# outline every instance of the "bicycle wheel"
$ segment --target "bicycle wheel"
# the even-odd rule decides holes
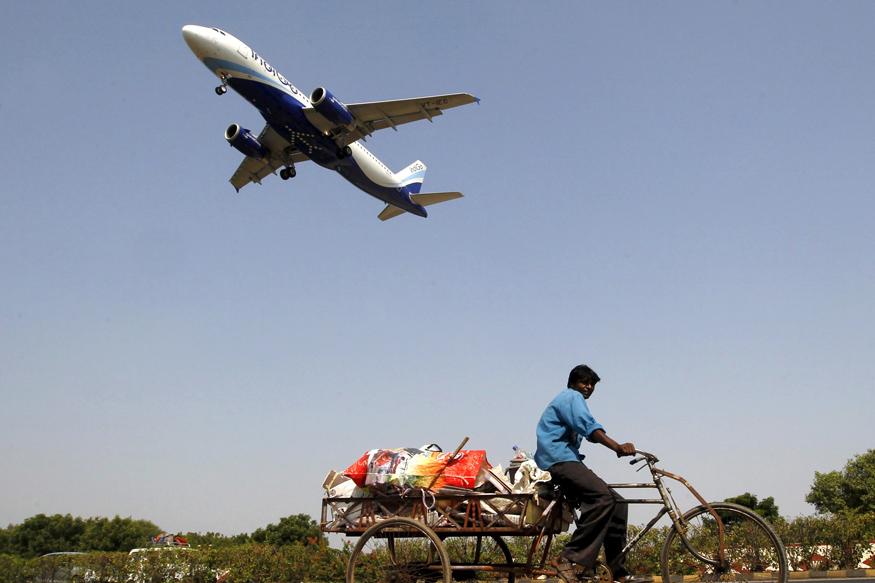
[[[716,511],[724,525],[724,552],[722,561],[719,556],[719,532],[717,522],[705,506],[696,507],[685,514],[682,520],[687,526],[685,535],[679,534],[676,526],[672,527],[664,543],[661,554],[661,565],[664,583],[684,581],[683,576],[696,576],[694,580],[711,582],[722,581],[771,581],[775,583],[786,583],[788,575],[786,554],[781,540],[770,526],[758,515],[748,508],[733,503],[714,503],[710,506]]]
[[[501,571],[478,570],[471,567],[484,566],[503,566],[512,567],[513,563],[512,555],[506,543],[501,537],[493,535],[474,535],[470,536],[453,536],[443,539],[452,567],[452,577],[454,581],[493,580],[506,579],[508,583],[514,583],[516,574],[509,570]]]
[[[433,530],[417,520],[401,517],[384,520],[370,527],[362,535],[355,546],[349,559],[346,574],[346,583],[451,583],[450,561],[444,546]]]

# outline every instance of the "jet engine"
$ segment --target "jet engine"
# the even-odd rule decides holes
[[[353,121],[353,117],[345,105],[340,101],[329,91],[322,87],[317,87],[311,94],[310,99],[314,108],[323,116],[333,123],[339,126],[347,126],[351,125]]]
[[[258,159],[262,159],[268,157],[268,151],[249,130],[240,126],[239,124],[234,123],[229,125],[225,132],[225,138],[229,143],[233,147],[242,153],[246,156]]]

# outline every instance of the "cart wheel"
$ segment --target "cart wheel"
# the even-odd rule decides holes
[[[611,569],[606,564],[599,560],[594,567],[594,577],[585,579],[586,580],[590,583],[613,583],[613,575]],[[584,579],[569,575],[568,577],[560,572],[557,573],[559,580],[565,583],[576,583],[576,582]]]
[[[346,574],[346,583],[451,583],[450,561],[443,544],[434,531],[421,522],[408,518],[399,517],[385,520],[370,527],[361,536],[354,548],[348,562]]]
[[[500,579],[509,583],[515,583],[515,573],[510,569],[513,565],[512,555],[506,543],[501,537],[494,535],[476,535],[474,536],[453,536],[445,538],[444,542],[452,567],[452,577],[454,581],[495,580]],[[509,567],[508,570],[491,571],[466,568],[477,566]]]

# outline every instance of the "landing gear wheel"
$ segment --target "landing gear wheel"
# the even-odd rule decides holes
[[[296,175],[296,170],[292,167],[286,167],[281,169],[279,174],[282,180],[286,180],[290,179]]]
[[[227,87],[223,85],[222,85],[215,87],[215,93],[220,96],[225,94],[227,91]]]
[[[348,157],[352,155],[351,147],[347,145],[341,148],[339,148],[337,153],[338,157],[342,159]]]

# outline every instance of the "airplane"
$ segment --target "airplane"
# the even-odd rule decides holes
[[[230,87],[259,110],[267,123],[257,137],[247,129],[236,123],[229,124],[224,138],[245,157],[230,180],[237,192],[252,181],[261,185],[261,180],[279,169],[279,176],[285,181],[296,175],[295,163],[311,160],[322,167],[336,171],[355,186],[387,204],[377,217],[383,221],[407,213],[427,218],[426,206],[462,197],[460,192],[420,193],[427,167],[419,159],[398,172],[393,172],[361,144],[375,131],[423,119],[431,121],[445,110],[480,101],[471,94],[461,93],[397,100],[344,104],[324,87],[318,87],[308,96],[301,92],[255,51],[229,33],[221,29],[187,24],[182,29],[183,38],[195,55],[222,83],[214,89],[217,95],[224,95]]]

